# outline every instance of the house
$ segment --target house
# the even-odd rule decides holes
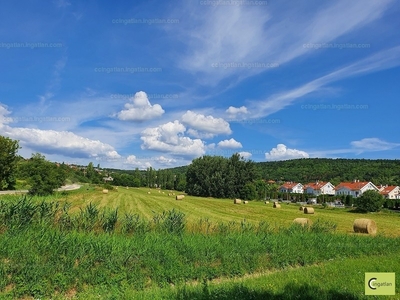
[[[323,195],[335,195],[335,186],[329,182],[317,181],[316,182],[308,183],[308,184],[304,186],[305,193],[310,194],[312,194],[316,196]]]
[[[285,183],[279,187],[279,192],[284,193],[303,193],[303,186],[301,183],[287,182]]]
[[[398,186],[391,186],[385,185],[387,186],[381,186],[380,189],[380,194],[386,199],[400,199],[400,187]]]
[[[110,176],[106,177],[103,178],[104,182],[111,181],[113,181],[113,178]]]
[[[353,197],[358,197],[362,195],[365,191],[370,190],[374,190],[378,192],[379,192],[379,189],[371,182],[360,182],[359,180],[355,180],[352,182],[343,182],[339,184],[339,185],[335,187],[335,195],[339,196],[344,195],[350,195]]]

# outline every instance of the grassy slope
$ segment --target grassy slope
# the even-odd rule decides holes
[[[258,274],[232,279],[220,279],[204,284],[197,282],[187,285],[168,288],[157,288],[139,292],[135,292],[129,289],[115,290],[98,287],[86,291],[76,295],[80,299],[197,299],[400,299],[400,276],[396,276],[396,295],[375,297],[364,295],[364,272],[400,272],[400,265],[394,266],[392,257],[384,256],[373,256],[360,258],[337,260],[310,266],[273,271],[263,274]]]
[[[168,195],[169,191],[165,190],[165,194],[160,193],[156,190],[151,190],[151,194],[146,193],[150,190],[145,188],[137,189],[129,188],[131,189],[120,188],[116,191],[110,191],[109,194],[102,194],[101,190],[96,190],[83,188],[82,190],[70,193],[67,197],[60,197],[59,200],[66,200],[73,203],[72,209],[77,212],[82,207],[92,202],[104,208],[118,208],[119,215],[121,216],[125,213],[136,213],[146,218],[150,218],[156,213],[175,208],[185,213],[188,223],[193,222],[197,223],[201,218],[207,218],[214,223],[222,221],[224,222],[235,221],[239,223],[244,219],[249,222],[257,223],[260,221],[265,221],[274,226],[288,226],[295,218],[302,217],[307,217],[314,221],[318,220],[329,221],[338,225],[337,231],[344,233],[353,233],[352,225],[355,219],[360,218],[372,218],[377,224],[379,233],[388,236],[400,236],[400,218],[398,214],[386,212],[365,214],[354,213],[344,209],[324,209],[321,207],[315,207],[315,215],[306,215],[298,210],[298,206],[294,204],[282,204],[281,210],[272,208],[272,204],[267,204],[257,201],[250,201],[249,204],[234,205],[232,200],[228,199],[214,199],[186,196],[183,201],[178,201],[173,197]]]

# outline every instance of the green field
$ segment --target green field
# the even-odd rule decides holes
[[[59,196],[61,200],[72,202],[72,211],[76,212],[90,202],[104,208],[117,208],[120,215],[127,213],[136,213],[148,219],[157,213],[174,208],[184,213],[189,223],[196,223],[201,219],[208,218],[210,222],[229,222],[234,221],[239,223],[244,220],[255,224],[264,221],[275,227],[283,226],[288,227],[295,218],[306,217],[314,221],[320,220],[334,222],[337,226],[337,232],[353,234],[353,221],[358,218],[371,218],[377,223],[378,233],[387,236],[400,236],[400,215],[392,212],[384,212],[364,214],[353,212],[349,209],[335,208],[325,209],[320,206],[315,206],[315,215],[305,215],[296,204],[282,204],[281,209],[274,209],[272,202],[265,204],[261,201],[251,201],[247,204],[234,205],[232,199],[217,199],[185,196],[184,201],[177,201],[174,196],[168,196],[169,190],[161,190],[160,194],[157,189],[133,188],[128,189],[120,187],[116,190],[111,191],[107,194],[103,194],[100,188],[83,187],[80,191],[73,192],[66,197]],[[174,191],[176,195],[180,192]]]
[[[233,204],[232,199],[212,199],[186,196],[181,202],[168,195],[169,191],[123,188],[103,194],[101,188],[87,185],[78,190],[47,197],[24,199],[19,196],[0,196],[0,299],[259,299],[371,299],[364,295],[364,272],[400,272],[398,260],[400,245],[400,216],[395,213],[385,212],[370,214],[358,214],[346,209],[333,209],[315,208],[315,215],[306,215],[315,222],[310,228],[292,225],[293,219],[306,216],[295,204],[282,204],[281,209],[274,209],[270,203],[252,201],[247,204]],[[378,227],[378,235],[354,234],[352,228],[354,218],[374,218]],[[382,297],[382,299],[400,299],[400,281],[396,276],[396,295]]]

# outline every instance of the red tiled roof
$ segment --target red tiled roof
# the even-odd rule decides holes
[[[337,187],[336,185],[335,190],[338,190],[344,187],[353,191],[356,191],[361,189],[370,182],[341,182]]]
[[[325,185],[327,184],[327,182],[320,181],[316,182],[309,183],[303,188],[307,189],[305,188],[311,188],[315,190],[319,190],[321,188]]]
[[[300,183],[291,182],[287,182],[283,184],[283,186],[282,184],[280,188],[282,188],[282,187],[287,189],[291,189],[297,185],[298,184]]]
[[[398,186],[386,186],[388,187],[384,187],[384,189],[379,192],[383,195],[387,195],[388,194],[396,188]]]

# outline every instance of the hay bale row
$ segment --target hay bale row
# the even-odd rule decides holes
[[[281,208],[281,205],[277,203],[275,204],[274,202],[273,208]]]
[[[305,214],[314,214],[314,208],[310,207],[304,207],[304,210],[303,210]]]
[[[294,219],[293,223],[295,223],[301,225],[301,226],[310,225],[312,224],[312,221],[310,219],[306,218],[297,218],[295,219]]]
[[[353,228],[354,232],[359,233],[365,233],[373,235],[375,235],[377,231],[377,227],[375,221],[370,219],[356,219],[353,224]]]
[[[234,199],[234,204],[239,204],[243,201],[241,199]]]
[[[176,200],[183,200],[184,199],[184,195],[177,195],[176,198]]]
[[[108,194],[109,190],[107,189],[103,189],[102,193],[104,194]]]

